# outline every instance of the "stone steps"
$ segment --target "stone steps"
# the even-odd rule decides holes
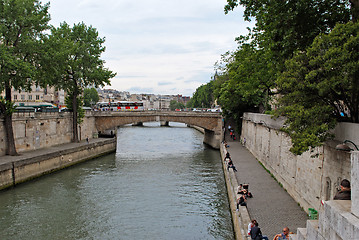
[[[351,200],[332,200],[324,203],[324,211],[320,213],[319,220],[308,220],[307,223],[306,228],[297,228],[297,235],[291,235],[290,239],[295,240],[354,240],[359,239],[359,218],[351,213]]]

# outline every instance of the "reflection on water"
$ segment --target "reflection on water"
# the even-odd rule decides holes
[[[219,152],[205,147],[202,143],[203,135],[195,130],[188,128],[181,124],[171,123],[171,127],[160,127],[156,122],[140,127],[127,127],[119,128],[118,135],[117,153],[108,155],[22,185],[10,190],[0,192],[0,239],[234,239],[220,160]]]

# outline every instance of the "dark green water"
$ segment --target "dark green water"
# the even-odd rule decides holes
[[[234,239],[232,226],[219,152],[206,147],[202,144],[203,134],[177,123],[171,123],[171,127],[160,127],[156,124],[149,124],[143,127],[125,127],[119,129],[117,152],[38,179],[18,186],[16,188],[0,192],[0,239],[145,239]]]

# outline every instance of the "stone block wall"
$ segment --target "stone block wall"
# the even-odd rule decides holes
[[[290,240],[336,240],[359,239],[359,223],[358,212],[359,208],[358,204],[359,194],[359,166],[358,162],[359,158],[359,151],[350,152],[351,158],[351,199],[353,200],[332,200],[324,202],[324,209],[319,214],[319,220],[308,220],[306,228],[302,229],[298,228],[297,233],[290,236]]]
[[[308,208],[313,208],[320,210],[322,207],[321,201],[332,199],[336,192],[341,180],[345,178],[350,180],[351,176],[350,157],[350,153],[337,151],[335,147],[340,141],[331,141],[326,143],[322,146],[306,152],[299,156],[292,154],[289,150],[291,147],[291,140],[289,136],[280,130],[284,123],[283,119],[274,120],[269,115],[248,113],[243,118],[241,139],[254,156],[264,165],[283,186],[294,199],[308,212]],[[336,129],[337,132],[352,132],[345,129],[353,125],[343,124]],[[353,136],[346,137],[342,133],[341,138],[348,139]],[[359,124],[354,124],[355,128]]]
[[[13,114],[13,127],[16,147],[19,154],[20,153],[26,151],[38,149],[71,142],[72,136],[72,120],[71,113],[43,113],[39,112],[39,113]],[[80,140],[87,137],[92,138],[96,130],[94,117],[90,114],[85,115],[83,123],[79,127],[79,134]],[[6,143],[5,132],[3,121],[3,119],[0,119],[0,156],[5,154]]]

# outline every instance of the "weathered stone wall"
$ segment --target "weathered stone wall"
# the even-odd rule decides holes
[[[221,131],[222,125],[222,119],[220,115],[215,113],[169,112],[87,112],[81,125],[79,125],[79,137],[81,141],[87,137],[92,138],[100,131],[103,133],[108,130],[112,130],[119,126],[132,123],[160,121],[171,122],[181,122],[201,127],[209,130],[205,136],[205,142],[215,148],[219,148],[219,144],[222,139]],[[19,153],[26,151],[44,148],[60,144],[71,142],[72,136],[72,120],[71,113],[51,113],[34,112],[30,113],[17,113],[13,115],[13,126],[15,137],[15,142],[16,148]],[[5,133],[3,119],[0,117],[0,156],[4,155],[6,146]]]
[[[274,120],[269,115],[246,113],[243,119],[243,125],[241,139],[254,156],[264,165],[283,186],[288,192],[307,212],[309,208],[314,208],[318,210],[322,207],[321,200],[327,200],[332,199],[338,188],[341,180],[345,178],[350,180],[351,168],[350,153],[337,151],[335,147],[340,141],[329,141],[322,146],[306,152],[299,156],[296,156],[289,151],[291,144],[291,140],[289,136],[280,130],[284,123],[283,119]],[[346,137],[345,132],[353,134],[353,132],[347,129],[352,127],[357,128],[359,124],[346,124],[338,125],[334,132],[341,132],[340,140],[351,139],[352,135]],[[357,135],[356,139],[359,139]]]
[[[40,112],[36,113],[21,113],[13,115],[13,129],[14,131],[16,148],[19,153],[26,151],[38,149],[71,142],[72,134],[72,120],[71,113],[43,113]],[[95,120],[91,113],[87,113],[82,124],[79,127],[79,133],[80,140],[87,137],[92,138],[97,131],[95,127]],[[0,156],[4,155],[6,146],[5,131],[2,117],[0,119]]]
[[[85,144],[55,151],[44,152],[43,154],[10,162],[0,164],[0,189],[4,189],[45,174],[68,167],[75,164],[112,152],[116,150],[116,138],[106,139],[107,140],[92,142],[94,143]]]

